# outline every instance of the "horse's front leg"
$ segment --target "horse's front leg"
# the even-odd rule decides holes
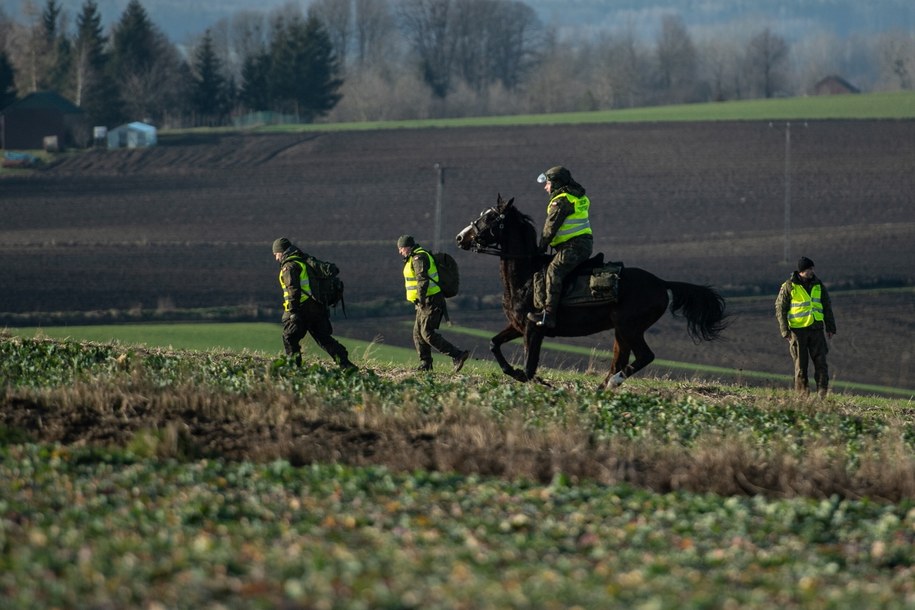
[[[533,323],[529,323],[526,328],[525,335],[525,343],[526,361],[524,374],[526,375],[527,380],[533,380],[535,376],[538,367],[541,348],[544,336],[543,332],[539,329]]]
[[[527,381],[522,371],[511,366],[504,356],[501,350],[501,345],[523,336],[514,326],[508,326],[490,340],[490,350],[503,372],[519,381]]]

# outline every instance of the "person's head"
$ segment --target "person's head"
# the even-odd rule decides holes
[[[803,278],[808,279],[814,276],[814,262],[810,259],[804,256],[801,256],[798,261],[797,266],[797,270],[799,275]]]
[[[410,235],[403,235],[398,238],[397,243],[398,252],[404,257],[408,256],[416,245],[415,239]]]
[[[278,261],[282,259],[283,255],[288,249],[292,247],[292,243],[287,237],[282,237],[275,240],[272,245],[272,251],[276,260]]]
[[[562,166],[553,166],[538,176],[538,182],[544,184],[544,189],[550,193],[560,188],[568,186],[573,183],[573,179],[569,170]]]

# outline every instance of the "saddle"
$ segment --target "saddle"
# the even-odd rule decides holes
[[[564,280],[560,300],[560,306],[585,306],[617,302],[619,295],[619,278],[624,266],[622,262],[604,262],[604,253],[598,253],[575,268]],[[541,269],[534,274],[533,283],[534,308],[539,309],[544,309],[546,299],[545,269]]]

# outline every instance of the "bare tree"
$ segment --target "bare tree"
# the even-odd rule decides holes
[[[418,62],[423,81],[428,85],[436,97],[444,98],[450,89],[454,58],[457,39],[451,34],[452,20],[450,16],[454,4],[453,0],[400,0],[397,6],[397,12],[400,22]]]
[[[655,54],[659,94],[661,103],[683,103],[696,101],[698,66],[697,52],[689,33],[680,15],[668,15],[662,18],[661,30],[656,43]]]
[[[339,63],[341,71],[345,71],[346,61],[349,54],[353,19],[352,0],[314,0],[310,9],[322,22],[329,37]]]
[[[733,40],[715,39],[700,45],[697,50],[699,61],[699,79],[708,85],[709,93],[709,99],[713,101],[722,101],[740,99],[744,91],[742,61],[739,49],[739,43]]]
[[[748,44],[746,54],[746,66],[748,79],[753,95],[759,97],[771,98],[778,94],[786,94],[787,74],[789,47],[785,40],[772,32],[768,27],[753,37]]]
[[[363,67],[381,62],[383,58],[390,57],[396,47],[395,38],[396,26],[389,0],[355,0],[354,25],[355,61],[358,66]]]
[[[603,64],[612,92],[611,107],[637,107],[647,103],[649,96],[649,86],[651,70],[650,52],[639,41],[633,29],[629,27],[620,37],[608,39],[603,46]]]
[[[875,51],[878,73],[878,88],[886,90],[911,90],[915,81],[915,39],[900,32],[895,32],[879,36]]]

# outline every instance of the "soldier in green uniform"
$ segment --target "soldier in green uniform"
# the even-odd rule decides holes
[[[445,313],[446,303],[438,283],[438,272],[435,261],[431,254],[416,243],[411,235],[402,235],[397,242],[397,248],[403,259],[403,274],[406,292],[406,300],[415,305],[415,319],[413,331],[413,340],[420,359],[419,371],[431,371],[433,364],[431,347],[452,358],[454,373],[460,371],[469,356],[469,351],[459,349],[449,342],[437,332]]]
[[[836,325],[828,292],[815,273],[813,260],[802,256],[798,262],[797,269],[781,287],[775,303],[775,312],[781,334],[789,343],[789,351],[794,363],[795,389],[804,393],[809,392],[808,381],[808,361],[813,360],[815,381],[819,395],[824,398],[828,391],[829,376],[826,358],[828,351],[828,341],[836,332]]]
[[[283,236],[273,242],[272,249],[275,259],[280,265],[279,280],[283,293],[282,335],[285,352],[297,365],[301,365],[301,350],[300,343],[309,331],[318,345],[343,369],[353,369],[357,367],[348,359],[348,350],[333,337],[328,308],[316,298],[311,287],[309,270],[323,263],[303,252]]]
[[[555,254],[545,273],[546,295],[544,312],[529,312],[527,318],[539,326],[547,328],[555,327],[563,280],[572,270],[591,256],[593,249],[593,237],[588,214],[590,203],[583,187],[573,179],[569,170],[561,166],[555,166],[540,175],[537,181],[544,184],[544,190],[549,194],[550,199],[539,245],[544,252],[550,247],[554,248]]]

